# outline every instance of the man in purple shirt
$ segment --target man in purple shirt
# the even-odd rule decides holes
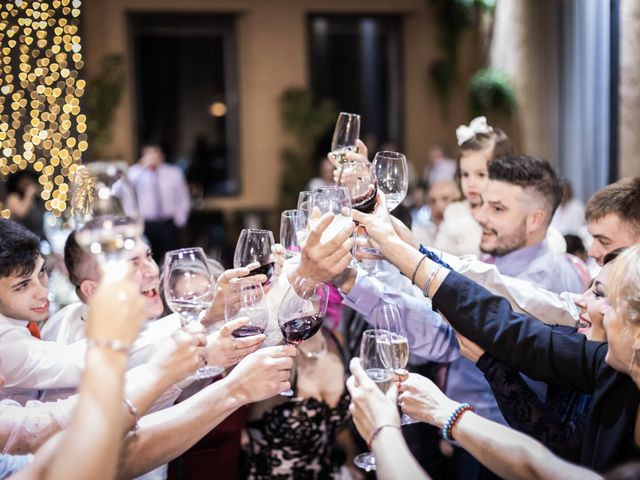
[[[185,225],[188,219],[191,204],[188,187],[182,170],[176,166],[165,163],[164,155],[160,146],[155,144],[147,144],[142,149],[142,155],[138,163],[132,166],[128,172],[128,176],[136,191],[140,212],[145,221],[145,233],[153,250],[155,260],[160,264],[166,252],[180,247],[179,236],[179,229]]]

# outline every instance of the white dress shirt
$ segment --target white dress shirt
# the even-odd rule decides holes
[[[39,398],[39,391],[50,389],[65,388],[75,388],[78,384],[83,367],[86,348],[86,341],[80,341],[65,345],[33,338],[27,328],[28,321],[11,319],[0,314],[0,371],[5,379],[5,383],[0,389],[0,397],[13,399],[21,404]]]

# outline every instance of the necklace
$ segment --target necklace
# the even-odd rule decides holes
[[[298,346],[298,350],[303,356],[305,358],[309,360],[316,360],[320,357],[326,354],[328,349],[326,340],[322,334],[320,341],[321,341],[319,350],[315,352],[309,351],[304,350],[301,345]]]

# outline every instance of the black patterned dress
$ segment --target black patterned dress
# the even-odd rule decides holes
[[[246,427],[250,441],[245,452],[246,464],[242,466],[244,471],[244,478],[257,479],[331,479],[336,478],[345,459],[336,439],[339,432],[350,420],[349,406],[350,396],[345,388],[337,404],[333,408],[323,401],[313,397],[305,398],[293,397],[269,410],[259,419],[247,422]],[[334,336],[326,332],[327,339],[337,343]]]

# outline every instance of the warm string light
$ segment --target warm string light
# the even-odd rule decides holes
[[[79,32],[80,0],[29,1],[25,0],[12,0],[0,6],[0,176],[4,177],[30,166],[39,176],[38,180],[42,188],[41,198],[45,201],[45,207],[59,216],[67,207],[70,180],[88,146],[86,116],[81,113],[80,99],[84,93],[85,81],[78,76],[83,64]],[[0,216],[8,218],[11,213],[0,205]]]

